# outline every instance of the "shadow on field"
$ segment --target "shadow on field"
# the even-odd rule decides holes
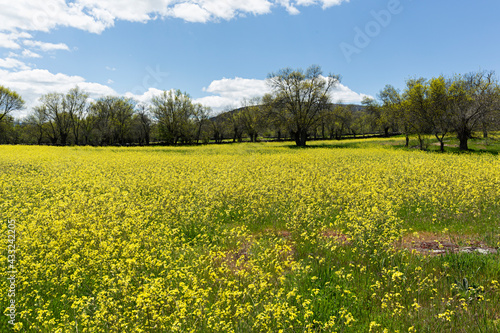
[[[306,149],[325,148],[329,149],[338,148],[360,148],[361,146],[357,143],[333,143],[329,144],[308,144],[305,146],[296,146],[295,144],[285,146],[291,149]]]

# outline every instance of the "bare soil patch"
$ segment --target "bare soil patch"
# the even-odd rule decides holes
[[[472,235],[445,235],[426,232],[416,232],[411,234],[406,235],[398,242],[397,247],[417,251],[418,253],[430,255],[437,255],[449,253],[467,253],[490,254],[494,254],[498,253],[498,249],[490,247],[479,241]]]

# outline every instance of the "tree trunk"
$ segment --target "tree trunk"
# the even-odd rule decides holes
[[[424,138],[419,134],[418,133],[419,146],[420,150],[424,150]]]
[[[306,146],[307,136],[307,131],[303,130],[298,130],[298,131],[294,133],[295,137],[295,141],[297,146],[302,147]]]
[[[440,144],[440,151],[443,152],[444,152],[444,134],[443,137],[439,137],[438,134],[435,134],[435,138],[436,137]]]
[[[405,139],[405,147],[408,148],[409,146],[409,136],[410,135],[406,134]]]
[[[459,147],[460,150],[468,150],[468,144],[469,134],[467,130],[463,129],[457,133],[457,136],[460,142]]]
[[[65,146],[67,142],[67,134],[62,134],[61,133],[60,138],[61,145]]]

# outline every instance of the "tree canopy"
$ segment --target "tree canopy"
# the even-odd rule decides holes
[[[322,69],[318,66],[310,66],[307,70],[286,68],[279,70],[278,72],[269,74],[267,81],[272,92],[269,107],[273,115],[290,131],[293,136],[297,146],[305,146],[309,130],[317,125],[323,110],[327,108],[331,102],[330,92],[333,87],[340,82],[340,76],[331,74],[325,77],[322,74]]]

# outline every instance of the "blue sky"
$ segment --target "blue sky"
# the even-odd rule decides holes
[[[216,112],[241,105],[243,99],[264,94],[267,90],[265,80],[269,73],[284,67],[305,68],[313,64],[319,64],[325,73],[341,74],[343,80],[331,96],[336,101],[359,103],[365,95],[374,97],[387,83],[403,90],[406,79],[413,76],[429,77],[481,70],[494,70],[500,75],[500,2],[496,0],[469,1],[461,0],[234,0],[72,0],[18,0],[14,3],[0,0],[0,84],[17,91],[28,101],[26,110],[16,112],[16,116],[26,115],[41,95],[51,92],[64,92],[77,85],[90,93],[93,99],[103,95],[124,95],[145,103],[161,90],[180,89],[190,94],[195,101],[211,107]]]

